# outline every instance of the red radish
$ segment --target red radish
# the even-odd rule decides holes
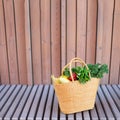
[[[73,79],[76,80],[77,80],[77,74],[76,73],[72,73]],[[68,78],[71,82],[72,81],[72,77],[71,76]]]

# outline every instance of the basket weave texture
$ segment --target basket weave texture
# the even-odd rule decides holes
[[[82,65],[87,67],[88,68],[86,64],[85,65],[84,61],[79,58],[75,58],[71,60],[69,64],[68,64],[63,68],[62,73],[63,74],[64,69],[68,66],[70,66],[70,73],[72,78],[72,82],[62,84],[58,84],[54,82],[53,84],[55,91],[55,92],[57,96],[60,108],[63,113],[68,114],[79,112],[91,109],[95,108],[94,107],[95,100],[97,91],[99,84],[100,79],[95,78],[91,78],[91,80],[90,80],[84,84],[81,84],[78,80],[74,81],[73,78],[71,70],[71,64],[74,62],[80,62]]]

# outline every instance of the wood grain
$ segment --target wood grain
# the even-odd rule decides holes
[[[33,84],[33,76],[32,61],[32,49],[31,40],[31,36],[30,21],[30,10],[29,6],[30,8],[30,4],[29,0],[25,0],[25,5],[24,3],[25,11],[25,38],[26,44],[25,42],[26,46],[26,55],[27,69],[27,80],[28,84]]]
[[[40,13],[40,8],[41,10],[40,5],[40,1],[38,0],[32,0],[30,1],[30,5],[31,21],[31,28],[32,44],[32,50],[33,64],[34,84],[38,84],[42,83],[42,73],[41,75],[42,70],[41,65],[42,67],[41,62],[41,33],[40,33],[41,31],[40,26],[41,28]]]
[[[1,55],[0,60],[0,72],[1,82],[2,84],[6,84],[9,83],[9,69],[8,58],[8,54],[6,41],[6,37],[5,24],[4,13],[3,4],[2,0],[0,0],[0,57]]]
[[[52,51],[51,49],[52,61],[52,65],[51,63],[52,70],[52,74],[54,74],[56,76],[60,76],[60,65],[61,67],[60,60],[61,60],[60,57],[60,0],[51,0],[51,47]],[[57,65],[56,66],[56,67],[53,66]]]
[[[119,53],[120,49],[120,44],[118,42],[120,35],[119,30],[120,32],[120,6],[119,8],[120,1],[118,0],[115,1],[115,6],[114,21],[113,35],[112,50],[111,56],[112,54],[111,59],[111,65],[110,74],[111,72],[110,77],[110,83],[112,84],[119,83],[119,79],[118,81],[119,77],[119,71],[120,59],[119,55],[120,55]]]
[[[96,28],[97,22],[96,24],[97,20],[97,0],[88,0],[88,4],[87,15],[87,36],[86,51],[86,61],[87,63],[91,63],[93,64],[95,63],[95,59],[96,55],[95,56],[96,46]]]
[[[18,68],[17,52],[16,39],[16,35],[15,31],[16,33],[15,29],[16,25],[15,27],[14,12],[13,1],[11,0],[4,0],[4,4],[5,16],[6,32],[7,37],[7,41],[8,55],[9,65],[10,79],[10,83],[13,84],[17,84],[19,83]]]
[[[67,62],[69,62],[72,58],[76,56],[75,53],[76,55],[75,51],[76,53],[76,44],[75,46],[76,38],[76,0],[67,0]]]
[[[26,56],[25,51],[26,53],[25,44],[25,20],[24,5],[24,1],[26,0],[14,0],[15,14],[16,31],[17,43],[17,47],[18,61],[19,71],[19,75],[20,83],[23,84],[27,84],[27,69]]]
[[[87,16],[87,0],[77,0],[77,44],[76,42],[77,46],[77,57],[79,57],[85,61],[86,46],[86,41],[87,37],[86,34],[87,36],[86,29],[87,24],[86,26]]]
[[[50,83],[51,67],[51,56],[50,41],[50,0],[42,0],[41,3],[41,26],[42,32],[41,30],[41,35],[42,45],[41,43],[42,47],[42,74],[44,78],[43,82],[44,84],[46,83]]]

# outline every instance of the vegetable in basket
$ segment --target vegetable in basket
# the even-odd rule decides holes
[[[97,63],[99,64],[90,64],[86,65],[88,66],[88,70],[84,65],[84,67],[78,66],[72,68],[72,75],[74,80],[77,80],[81,83],[85,83],[90,80],[89,72],[91,76],[91,77],[98,78],[102,78],[105,73],[108,73],[108,66],[106,64],[102,64],[104,65]],[[63,76],[58,77],[60,78],[56,78],[53,76],[51,76],[52,80],[56,81],[60,81],[56,83],[67,83],[72,81],[72,77],[71,77],[69,68],[65,68],[64,73],[63,71]]]

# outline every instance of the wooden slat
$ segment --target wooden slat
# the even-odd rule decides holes
[[[6,27],[7,43],[8,53],[9,65],[10,79],[10,83],[15,84],[19,83],[18,72],[18,66],[16,47],[16,41],[15,26],[16,28],[14,19],[15,15],[14,17],[13,1],[11,0],[7,1],[9,0],[4,0],[4,5],[5,15]]]
[[[106,99],[100,87],[99,86],[98,93],[99,97],[102,103],[102,105],[105,111],[107,118],[114,118],[113,114]]]
[[[66,118],[67,114],[66,116],[63,112],[62,114],[62,111],[60,111],[60,120],[66,120]]]
[[[96,55],[95,56],[96,46],[96,32],[97,18],[97,0],[88,0],[87,16],[87,41],[86,45],[87,43],[86,48],[86,62],[89,63],[93,63],[93,64],[95,63],[95,59]]]
[[[77,56],[81,58],[85,61],[85,57],[86,49],[85,51],[86,47],[86,33],[87,35],[86,30],[86,24],[87,16],[86,18],[87,14],[86,16],[87,12],[87,0],[77,0],[77,44],[76,42],[77,46]]]
[[[7,51],[6,36],[5,21],[3,20],[5,20],[4,17],[4,15],[3,2],[4,1],[0,0],[0,57],[1,55],[0,60],[0,67],[1,81],[2,84],[6,84],[9,83],[9,72],[8,57]]]
[[[101,86],[102,90],[103,90],[109,104],[113,113],[116,118],[120,118],[120,112],[117,108],[114,102],[107,89],[106,90],[106,86]]]
[[[107,85],[107,87],[113,99],[117,105],[120,112],[120,100],[113,89],[110,85]]]
[[[0,107],[0,111],[6,102],[8,98],[9,98],[13,91],[15,87],[15,85],[14,85],[11,87],[10,88],[4,96],[1,101]]]
[[[9,90],[10,86],[11,85],[6,85],[2,91],[0,93],[0,102],[1,100],[8,90]]]
[[[75,117],[76,115],[76,120],[82,120],[82,112],[78,112],[80,113],[76,113],[76,114]]]
[[[97,110],[95,104],[94,107],[91,111],[90,109],[90,112],[91,118],[94,119],[98,120]]]
[[[6,114],[4,118],[5,119],[10,119],[14,113],[17,107],[18,106],[22,96],[23,95],[25,91],[27,86],[26,85],[22,86],[22,87],[17,95],[17,97],[15,97],[15,99],[13,103],[10,107],[8,112]],[[15,88],[15,90],[16,90],[16,89]]]
[[[75,46],[76,36],[76,0],[67,0],[67,62],[69,62],[74,56],[75,58],[76,44]]]
[[[50,0],[41,0],[41,29],[42,29],[41,33],[41,37],[42,43],[41,42],[42,48],[42,74],[44,78],[43,84],[44,82],[44,84],[46,83],[50,83],[51,67],[51,55],[50,50],[51,52],[50,47]]]
[[[57,120],[58,114],[58,101],[56,96],[54,92],[54,95],[53,106],[51,118],[55,120]],[[60,118],[61,118],[61,117],[60,116]],[[63,118],[63,120],[64,120],[64,119]]]
[[[64,65],[65,67],[66,62],[66,52],[67,54],[66,45],[67,47],[66,38],[66,28],[67,30],[66,25],[66,2],[68,1],[64,0],[61,0],[61,65],[62,69]]]
[[[25,0],[13,0],[14,4],[15,12],[15,19],[16,29],[17,45],[17,52],[18,58],[19,74],[20,84],[27,84],[27,69],[26,60],[26,56],[25,51],[26,53],[25,44],[25,20],[24,16],[25,18],[24,11],[24,4]]]
[[[38,84],[42,83],[42,76],[41,72],[42,74],[41,61],[41,33],[40,35],[41,31],[40,29],[41,25],[40,26],[41,21],[40,18],[41,20],[40,13],[41,15],[40,11],[41,7],[40,9],[40,0],[30,0],[30,11],[31,15],[30,13],[31,21],[31,30],[32,46],[32,50],[33,64],[34,84]]]
[[[33,102],[36,92],[36,91],[38,87],[38,85],[34,85],[30,94],[27,100],[23,110],[22,111],[21,116],[20,114],[20,119],[24,120],[22,119],[26,120],[27,118],[27,114],[28,116],[29,111],[31,108],[31,106]]]
[[[98,95],[97,93],[96,99],[96,103],[95,101],[97,111],[100,119],[101,120],[105,119],[106,117],[105,113],[100,100]]]
[[[35,115],[37,111],[36,112],[39,102],[40,101],[43,88],[43,84],[42,86],[41,84],[37,90],[37,93],[36,94],[32,105],[28,116],[28,119],[35,119]]]
[[[49,89],[49,86],[47,85],[45,85],[44,89],[40,103],[38,109],[36,117],[37,120],[42,120],[42,119],[44,112],[45,106],[46,102],[45,104],[47,98],[47,94]]]
[[[119,83],[119,71],[120,59],[120,53],[119,55],[120,47],[120,43],[119,45],[118,40],[120,37],[120,32],[119,34],[120,28],[120,14],[119,16],[120,12],[120,10],[119,3],[120,5],[120,0],[116,0],[115,2],[115,6],[114,21],[113,35],[112,50],[111,56],[112,54],[111,59],[111,65],[110,74],[111,72],[110,77],[110,83],[112,84]],[[118,72],[116,72],[117,70]]]
[[[3,107],[0,114],[0,115],[2,119],[4,115],[5,117],[5,115],[14,101],[15,97],[16,97],[21,87],[21,85],[18,85],[12,93],[8,99],[7,97],[7,101]]]
[[[61,51],[60,47],[60,43],[61,45],[60,40],[60,29],[61,31],[60,26],[60,12],[61,14],[60,9],[60,0],[51,0],[51,47],[52,51],[51,49],[52,54],[51,52],[52,58],[52,65],[51,63],[52,70],[52,74],[56,75],[54,76],[59,76],[60,74],[60,64],[61,66],[60,61],[61,63],[60,59],[61,55],[60,57],[60,49]],[[55,68],[54,65],[57,65]]]
[[[24,94],[21,99],[17,108],[16,109],[12,118],[14,119],[19,118],[22,111],[23,110],[27,100],[31,91],[32,87],[30,86],[28,86],[24,93]]]
[[[97,29],[98,27],[97,32],[97,43],[96,62],[98,63],[102,63],[102,64],[104,63],[108,65],[109,68],[110,61],[111,47],[112,31],[113,27],[112,29],[113,25],[112,27],[113,23],[113,16],[114,4],[114,0],[98,0],[98,24]],[[101,81],[102,84],[107,83],[108,83],[109,75],[109,74],[105,76]],[[108,3],[109,1],[109,5]]]
[[[114,89],[120,100],[120,92],[119,88],[115,85],[112,85],[112,86]]]
[[[27,78],[28,82],[27,80],[28,84],[32,85],[30,84],[33,84],[33,77],[32,62],[32,50],[31,46],[32,48],[31,43],[31,38],[30,31],[31,33],[30,24],[30,12],[29,8],[30,10],[29,6],[30,2],[29,4],[29,0],[25,0],[25,5],[24,3],[25,11],[25,35],[26,49],[26,55],[27,69]]]
[[[68,120],[74,120],[74,114],[68,114],[67,117]]]
[[[84,111],[83,114],[84,120],[90,120],[90,116],[89,111]]]
[[[54,90],[53,91],[53,86],[50,86],[49,94],[48,97],[47,101],[44,115],[44,119],[49,119],[51,115],[52,102],[53,98],[53,94]]]
[[[3,89],[4,89],[5,85],[0,85],[0,94]]]

